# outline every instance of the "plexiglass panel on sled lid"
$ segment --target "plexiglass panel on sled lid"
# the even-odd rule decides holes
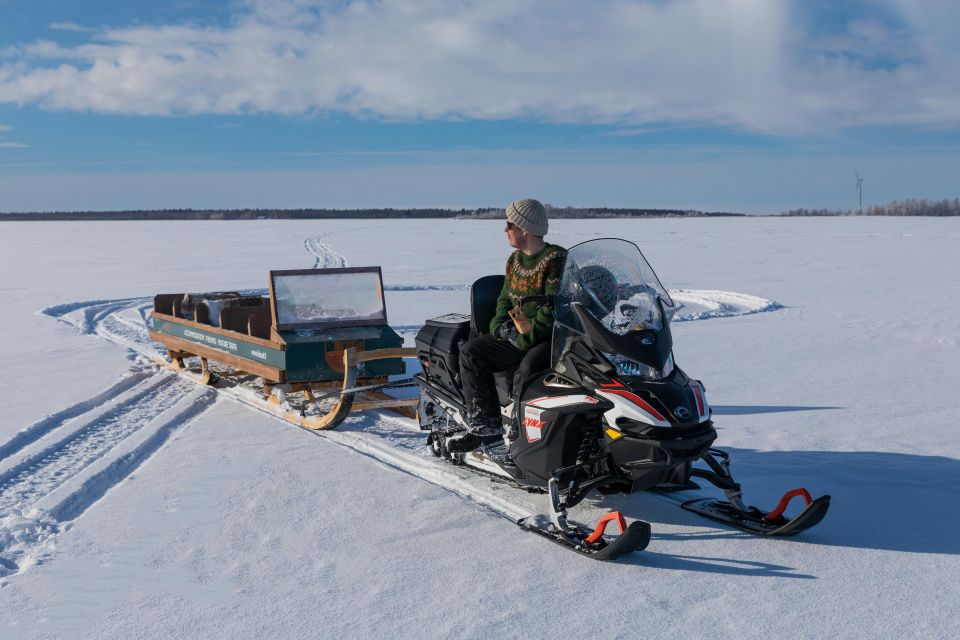
[[[271,300],[277,330],[289,330],[319,328],[383,325],[387,323],[380,267],[271,271]]]

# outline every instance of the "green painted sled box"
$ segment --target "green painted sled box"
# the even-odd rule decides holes
[[[353,268],[270,271],[269,295],[242,295],[237,292],[219,292],[198,294],[161,294],[154,297],[151,338],[165,345],[173,357],[200,356],[264,378],[269,383],[304,383],[335,381],[343,379],[343,351],[350,347],[359,352],[402,347],[403,340],[387,323],[380,267]],[[361,364],[358,376],[364,378],[404,374],[402,357],[367,361]]]

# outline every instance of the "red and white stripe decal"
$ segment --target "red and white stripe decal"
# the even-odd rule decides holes
[[[705,404],[702,391],[699,383],[694,383],[692,386],[696,401],[698,413],[699,417],[704,417],[705,413]]]
[[[658,420],[663,421],[668,421],[660,413],[647,402],[632,392],[622,383],[617,380],[612,383],[607,385],[601,385],[598,389],[599,392],[618,396],[626,399],[638,406]]]
[[[578,394],[571,395],[551,396],[533,399],[526,403],[528,407],[537,407],[543,409],[587,403],[590,404],[595,404],[599,402],[596,398],[588,395]]]

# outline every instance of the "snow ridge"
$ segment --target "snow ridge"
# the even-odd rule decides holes
[[[700,290],[679,289],[670,291],[671,296],[679,305],[679,309],[672,322],[678,322],[740,316],[779,310],[785,308],[780,304],[774,301],[747,294],[718,290]],[[685,309],[686,313],[679,313]]]

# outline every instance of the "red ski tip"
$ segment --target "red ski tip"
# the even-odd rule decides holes
[[[608,524],[613,521],[617,522],[621,534],[627,529],[624,517],[618,512],[610,512],[601,517],[597,524],[595,530],[583,541],[588,544],[593,544],[600,540]]]
[[[765,516],[765,520],[772,522],[781,516],[790,502],[794,497],[801,496],[804,500],[806,505],[810,505],[813,501],[811,494],[804,488],[799,488],[786,492],[775,509],[770,512]]]

